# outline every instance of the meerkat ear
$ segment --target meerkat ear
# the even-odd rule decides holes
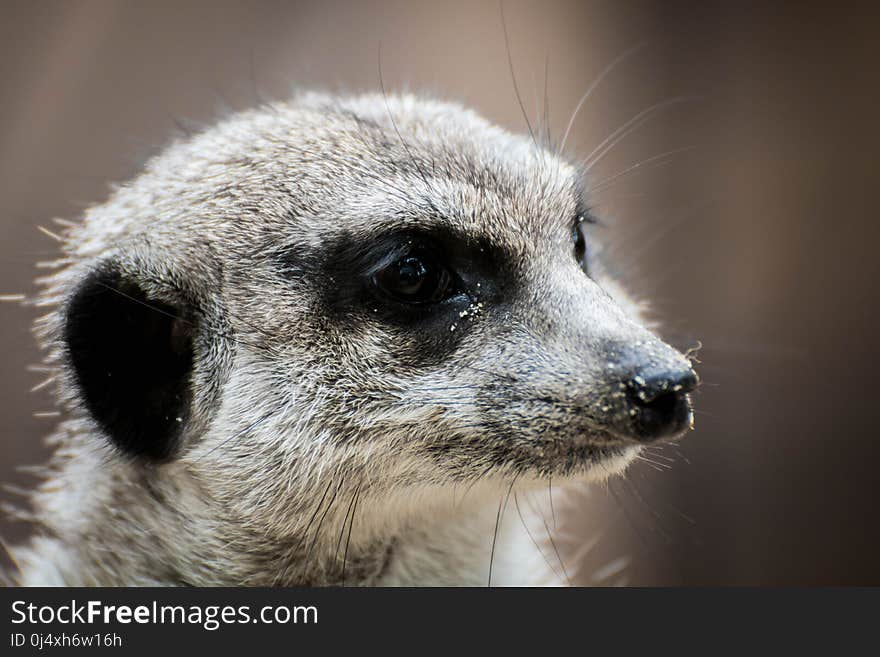
[[[84,406],[113,444],[125,454],[154,461],[164,461],[171,457],[179,443],[189,417],[192,398],[191,383],[193,368],[193,333],[184,308],[151,297],[136,279],[111,266],[104,266],[94,270],[80,283],[67,307],[64,318],[63,333],[67,356]]]

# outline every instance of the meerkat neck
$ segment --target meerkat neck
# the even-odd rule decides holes
[[[53,464],[52,488],[45,487],[35,498],[37,516],[44,530],[15,555],[21,567],[22,584],[69,585],[247,585],[261,586],[346,585],[486,584],[494,547],[498,497],[488,499],[482,490],[456,500],[454,493],[432,491],[403,503],[337,491],[336,501],[318,496],[291,521],[290,528],[267,528],[261,521],[251,522],[211,493],[182,467],[148,470],[130,463],[110,462],[96,455],[87,466],[82,453],[75,458]]]

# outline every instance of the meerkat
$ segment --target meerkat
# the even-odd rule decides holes
[[[689,360],[646,328],[637,306],[591,254],[590,190],[582,170],[533,138],[511,134],[456,104],[404,95],[339,97],[310,93],[231,116],[200,133],[174,142],[138,175],[63,231],[63,254],[54,272],[43,278],[37,304],[49,309],[34,325],[65,417],[50,438],[55,454],[32,501],[38,528],[28,543],[12,549],[20,585],[472,585],[564,583],[512,521],[498,522],[515,495],[544,494],[549,484],[598,481],[623,471],[647,443],[679,437],[693,426],[690,393],[699,382]],[[526,520],[537,511],[521,504]]]

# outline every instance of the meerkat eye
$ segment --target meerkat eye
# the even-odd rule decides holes
[[[588,250],[586,236],[586,225],[588,222],[580,215],[575,223],[572,236],[574,244],[574,254],[577,261],[584,273],[589,274]]]
[[[428,253],[417,252],[408,254],[374,273],[373,282],[388,295],[397,300],[411,304],[423,304],[436,303],[447,298],[452,289],[453,277],[449,270]]]

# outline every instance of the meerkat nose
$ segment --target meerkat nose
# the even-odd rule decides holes
[[[641,442],[650,442],[678,434],[690,426],[692,414],[688,393],[694,390],[699,382],[696,372],[689,367],[667,368],[648,367],[637,371],[625,384],[626,392],[626,399],[632,421],[631,425],[633,437]]]

